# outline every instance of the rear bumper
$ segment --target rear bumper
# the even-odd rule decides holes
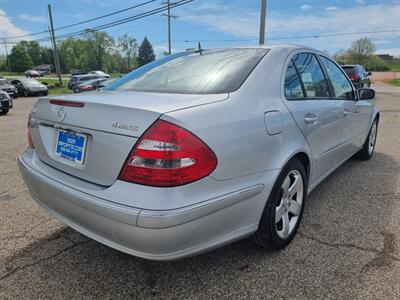
[[[34,200],[58,219],[76,230],[106,245],[126,253],[147,259],[160,260],[167,260],[178,259],[210,250],[249,235],[256,231],[258,227],[258,216],[254,216],[254,211],[258,210],[264,197],[264,184],[258,184],[216,197],[197,204],[178,209],[154,211],[137,208],[118,204],[74,189],[46,176],[33,168],[21,158],[17,161],[22,175]]]

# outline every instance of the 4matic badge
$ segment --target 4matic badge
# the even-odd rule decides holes
[[[125,124],[117,121],[114,121],[111,125],[112,127],[125,130],[131,131],[135,132],[139,130],[139,128],[140,127],[129,124]]]

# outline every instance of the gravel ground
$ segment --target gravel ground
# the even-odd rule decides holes
[[[200,256],[174,262],[153,262],[126,255],[87,238],[55,220],[32,201],[17,170],[16,159],[26,146],[26,131],[27,115],[36,98],[19,98],[15,100],[15,108],[9,114],[0,118],[0,299],[66,298],[197,298],[201,299],[220,298],[315,298],[400,299],[400,145],[400,88],[377,85],[376,101],[381,110],[379,134],[375,156],[370,161],[362,162],[352,159],[342,166],[313,191],[309,198],[299,233],[291,245],[280,253],[272,253],[258,248],[249,241],[245,240]]]

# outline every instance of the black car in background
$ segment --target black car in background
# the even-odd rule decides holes
[[[13,107],[13,103],[11,98],[8,94],[7,92],[0,90],[0,115],[4,115],[8,113],[11,108]]]
[[[354,64],[356,65],[343,65],[341,66],[342,68],[346,73],[352,82],[356,89],[357,88],[370,87],[371,83],[369,76],[372,75],[371,72],[367,72],[363,66],[358,64]]]
[[[48,90],[47,86],[38,81],[34,79],[28,78],[23,78],[19,79],[11,80],[11,84],[15,86],[19,95],[22,95],[26,97],[28,96],[35,95],[42,95],[47,96],[48,94]]]
[[[17,90],[14,86],[9,83],[9,81],[3,78],[0,78],[0,90],[2,90],[8,93],[8,95],[12,98],[17,98]]]

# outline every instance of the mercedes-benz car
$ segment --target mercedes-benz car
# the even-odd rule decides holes
[[[323,180],[350,157],[368,160],[373,156],[380,113],[373,103],[374,91],[370,89],[356,90],[339,65],[325,53],[307,47],[288,45],[278,46],[201,50],[174,54],[140,67],[99,92],[39,98],[31,110],[28,126],[28,147],[17,160],[22,176],[34,200],[55,217],[83,234],[118,250],[147,259],[160,260],[178,259],[210,250],[249,236],[261,247],[277,250],[284,248],[292,241],[300,224],[308,194]]]

